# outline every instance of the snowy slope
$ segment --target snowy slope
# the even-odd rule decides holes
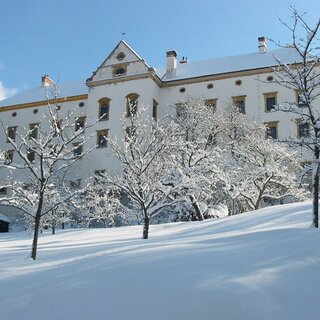
[[[84,230],[70,230],[61,232],[54,236],[47,234],[41,236],[37,262],[28,259],[31,241],[24,233],[0,234],[0,320],[83,320],[107,319],[118,320],[165,320],[240,319],[269,320],[320,319],[319,299],[320,287],[320,231],[311,228],[311,207],[310,202],[262,209],[256,212],[212,221],[181,223],[151,226],[149,241],[140,239],[142,231],[141,226],[112,229]]]

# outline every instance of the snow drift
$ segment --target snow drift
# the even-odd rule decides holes
[[[261,209],[256,212],[214,220],[156,225],[151,226],[149,241],[140,239],[141,226],[90,230],[81,229],[61,231],[56,235],[44,234],[40,237],[38,260],[33,261],[29,258],[31,239],[23,232],[0,235],[0,300],[1,320],[52,320],[61,319],[76,320],[89,319],[138,320],[188,319],[192,320],[233,319],[271,320],[319,319],[318,295],[320,288],[320,249],[319,244],[320,232],[310,227],[312,219],[310,202]]]

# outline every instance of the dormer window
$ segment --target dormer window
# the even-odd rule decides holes
[[[126,66],[124,65],[120,65],[122,66],[115,66],[113,69],[113,76],[116,77],[122,76],[126,74]]]

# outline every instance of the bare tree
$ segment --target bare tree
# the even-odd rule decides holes
[[[319,226],[319,171],[320,149],[320,110],[319,106],[320,102],[320,51],[319,38],[320,18],[312,27],[305,19],[306,13],[299,13],[295,7],[291,6],[290,8],[293,20],[291,24],[281,21],[284,26],[289,29],[292,36],[292,43],[290,47],[296,54],[298,58],[296,63],[291,65],[286,64],[277,58],[279,66],[273,69],[276,75],[275,82],[286,88],[296,91],[297,98],[295,102],[285,102],[279,105],[277,109],[297,115],[301,132],[300,136],[295,141],[291,141],[294,145],[299,145],[306,149],[308,153],[312,155],[312,182],[313,204],[313,224],[317,229]],[[278,44],[281,47],[289,47]]]
[[[78,160],[89,152],[89,149],[83,151],[83,147],[85,143],[89,138],[83,138],[84,126],[75,131],[74,117],[70,114],[63,114],[63,108],[57,106],[57,91],[54,87],[52,99],[47,91],[48,105],[47,110],[39,124],[31,128],[27,128],[23,132],[7,133],[8,140],[17,155],[18,160],[5,166],[9,176],[9,168],[15,169],[10,185],[11,195],[1,200],[2,204],[15,207],[34,219],[34,231],[31,255],[31,259],[35,260],[37,255],[37,249],[41,218],[57,209],[65,202],[74,196],[77,192],[69,192],[53,201],[49,198],[52,192],[58,191],[54,188],[56,181],[75,165]],[[7,131],[8,128],[3,129]]]
[[[224,131],[220,138],[223,145],[222,150],[217,158],[220,168],[223,173],[220,176],[227,198],[231,199],[232,214],[248,210],[255,210],[261,207],[261,205],[292,199],[304,199],[305,189],[301,188],[300,184],[297,177],[301,170],[301,159],[298,154],[287,145],[272,139],[267,139],[266,127],[262,124],[252,119],[249,119],[238,110],[237,106],[229,106],[224,112],[223,123]]]
[[[128,198],[133,211],[141,211],[143,218],[143,239],[148,239],[150,220],[163,212],[164,209],[174,205],[174,204],[185,200],[179,197],[175,197],[177,189],[181,186],[171,181],[176,178],[171,163],[166,160],[171,147],[171,140],[170,127],[163,128],[155,122],[151,123],[145,115],[145,109],[141,107],[138,111],[133,105],[132,111],[126,119],[125,114],[122,120],[122,130],[124,137],[122,141],[115,138],[109,138],[108,142],[116,159],[121,163],[121,171],[117,173],[108,170],[102,175],[106,184],[106,188],[113,187]]]
[[[209,205],[208,200],[211,201],[211,194],[216,187],[216,183],[219,179],[219,172],[215,160],[219,151],[217,137],[223,130],[221,114],[215,111],[215,105],[205,105],[203,101],[189,100],[184,103],[179,104],[175,107],[176,115],[173,119],[174,127],[173,133],[174,143],[171,153],[172,157],[170,161],[176,165],[176,174],[179,174],[184,182],[180,189],[180,193],[190,202],[195,213],[193,220],[204,220],[204,210]],[[183,205],[183,209],[187,206]]]

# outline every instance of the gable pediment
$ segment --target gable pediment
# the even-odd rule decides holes
[[[141,58],[122,40],[118,44],[97,69],[89,80],[92,81],[100,81],[105,80],[122,78],[128,76],[132,76],[142,74],[149,72],[149,68],[145,61]]]

